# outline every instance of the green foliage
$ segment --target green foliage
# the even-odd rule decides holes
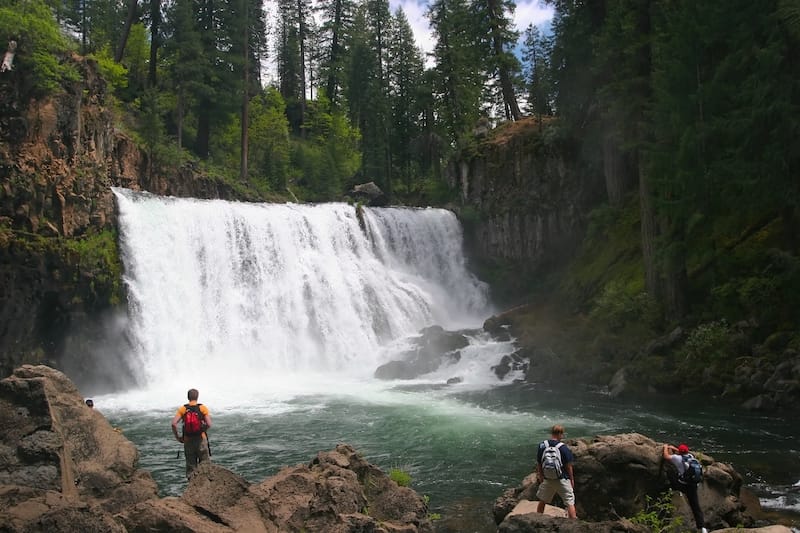
[[[128,69],[123,65],[114,61],[110,45],[106,45],[97,52],[89,56],[97,61],[98,68],[102,76],[110,85],[113,91],[126,88],[128,85]]]
[[[17,42],[14,70],[30,76],[30,89],[33,96],[38,96],[56,91],[64,81],[76,81],[81,78],[72,64],[63,60],[69,49],[68,43],[62,34],[50,9],[42,0],[7,0],[0,8],[0,43],[4,44],[13,39]]]
[[[421,195],[425,204],[430,205],[443,205],[455,199],[457,194],[444,180],[431,177],[427,177],[421,180]]]
[[[674,514],[675,509],[672,503],[672,492],[668,491],[655,498],[650,496],[646,496],[645,508],[631,518],[631,522],[643,525],[650,529],[654,533],[679,533],[684,531],[682,517],[675,517]]]
[[[121,292],[121,282],[122,274],[116,235],[114,231],[104,230],[97,233],[92,233],[83,237],[65,240],[63,245],[67,255],[71,257],[70,263],[82,270],[91,272],[94,279],[93,284],[98,283],[110,288],[109,303],[113,305],[118,304]]]
[[[139,94],[145,91],[148,70],[149,54],[149,42],[145,25],[138,23],[131,27],[130,32],[125,49],[122,63],[126,66],[128,77],[127,89],[122,96],[126,101],[133,100]]]
[[[317,201],[324,201],[338,198],[341,194],[344,186],[350,184],[361,163],[361,156],[358,146],[361,133],[353,126],[342,112],[332,109],[329,102],[324,98],[309,103],[307,115],[308,119],[305,127],[306,139],[294,139],[291,144],[291,156],[292,174],[296,177],[295,181],[303,189],[305,198]]]
[[[595,300],[589,316],[608,324],[612,330],[618,330],[633,323],[643,323],[653,328],[659,317],[657,304],[647,293],[642,291],[639,283],[626,284],[621,280],[613,280],[604,287],[601,293]]]
[[[144,142],[145,148],[152,159],[156,161],[164,161],[166,153],[169,153],[166,147],[164,125],[162,119],[162,115],[166,113],[167,107],[168,95],[164,94],[152,89],[148,89],[142,93],[142,97],[134,103],[138,105],[140,113],[139,122],[139,133]]]
[[[728,355],[728,349],[730,344],[731,328],[724,319],[699,325],[690,332],[680,352],[686,362],[692,365],[703,365],[709,362],[725,359]]]
[[[390,469],[389,478],[393,480],[398,485],[402,487],[409,487],[412,479],[410,474],[404,470],[398,467],[394,467]]]
[[[609,312],[616,306],[623,314],[614,313],[609,314],[610,324],[622,320],[627,312],[637,308],[644,311],[647,307],[647,299],[639,295],[645,291],[641,257],[638,201],[632,200],[620,209],[604,205],[590,212],[587,232],[574,260],[560,280],[560,285],[569,298],[577,302],[599,302],[607,308],[597,313]],[[614,303],[617,296],[625,299]],[[647,318],[653,318],[648,311]]]
[[[285,112],[286,106],[279,92],[273,87],[269,87],[262,95],[251,100],[250,105],[249,138],[250,142],[249,155],[254,167],[253,172],[257,175],[263,177],[272,189],[281,191],[285,190],[289,168],[289,153],[290,149],[288,121]]]

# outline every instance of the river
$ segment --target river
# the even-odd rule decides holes
[[[492,532],[491,504],[506,488],[517,486],[533,468],[534,448],[555,422],[567,426],[567,439],[636,431],[659,441],[682,443],[734,465],[766,507],[800,512],[800,500],[794,486],[800,479],[797,421],[746,413],[724,402],[654,399],[644,403],[619,402],[601,393],[552,391],[514,381],[515,374],[500,381],[489,368],[515,349],[512,341],[497,342],[478,329],[493,312],[486,285],[470,274],[462,249],[461,227],[451,212],[439,209],[361,209],[343,204],[275,205],[165,198],[116,189],[129,309],[127,336],[130,348],[118,366],[131,372],[127,390],[95,397],[95,406],[141,450],[141,466],[152,472],[163,495],[179,495],[184,488],[183,461],[168,424],[190,387],[200,389],[200,401],[210,407],[214,424],[210,437],[213,461],[256,483],[284,466],[310,462],[316,453],[347,442],[385,471],[397,467],[412,474],[412,488],[430,498],[431,512],[441,514],[438,531]],[[383,381],[372,378],[376,366],[402,356],[422,328],[433,324],[468,332],[470,343],[458,361],[412,381]],[[446,385],[453,376],[461,382]]]

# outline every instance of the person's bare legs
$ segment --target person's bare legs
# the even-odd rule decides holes
[[[567,505],[567,509],[568,517],[572,519],[576,519],[577,518],[575,505],[571,505]]]
[[[541,501],[538,502],[537,511],[539,513],[543,513],[545,509],[545,502]]]

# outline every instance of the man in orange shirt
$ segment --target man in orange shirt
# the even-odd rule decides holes
[[[190,389],[187,395],[189,402],[179,407],[171,423],[173,434],[178,441],[184,444],[184,448],[186,464],[186,475],[188,480],[199,463],[204,461],[208,461],[210,456],[206,432],[212,425],[209,411],[206,406],[197,402],[199,395],[198,389]],[[183,426],[182,435],[178,434],[177,423],[183,419]]]

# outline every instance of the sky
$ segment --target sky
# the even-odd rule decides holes
[[[390,9],[393,14],[398,7],[402,7],[413,30],[417,45],[426,54],[432,51],[434,44],[434,39],[431,33],[428,19],[425,15],[429,1],[411,0],[390,0]],[[544,6],[542,0],[518,0],[514,16],[517,30],[522,34],[529,25],[540,26],[549,22],[553,15],[553,8],[549,6]]]

